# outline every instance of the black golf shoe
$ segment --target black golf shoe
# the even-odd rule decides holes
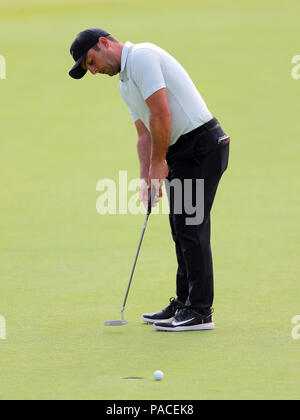
[[[175,316],[177,310],[178,310],[183,307],[183,303],[182,305],[178,300],[173,297],[171,298],[170,299],[170,303],[166,308],[159,312],[143,314],[142,319],[144,321],[152,324],[155,322],[165,321],[170,319]]]
[[[188,307],[183,308],[178,310],[173,318],[169,320],[165,321],[158,321],[153,324],[155,329],[163,331],[182,331],[205,330],[211,330],[215,328],[215,325],[212,318],[212,312],[208,315],[203,315]]]

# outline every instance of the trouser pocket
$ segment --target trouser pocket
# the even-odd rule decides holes
[[[194,160],[197,164],[199,168],[199,173],[202,178],[206,178],[222,174],[228,168],[230,137],[225,134],[219,123],[209,129],[203,134],[201,138],[195,139],[194,153]]]
[[[220,156],[220,173],[223,174],[223,172],[227,169],[229,160],[229,153],[230,137],[225,135],[218,139],[218,145]]]

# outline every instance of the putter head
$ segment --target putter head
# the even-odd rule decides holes
[[[125,325],[129,322],[125,320],[111,320],[109,321],[105,321],[104,325],[107,326],[120,326]]]

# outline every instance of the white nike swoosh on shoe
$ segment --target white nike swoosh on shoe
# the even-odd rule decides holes
[[[188,323],[194,320],[196,318],[195,317],[191,318],[191,319],[179,322],[174,321],[173,320],[172,325],[176,327],[177,326],[183,325]]]

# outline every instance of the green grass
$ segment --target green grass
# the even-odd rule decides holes
[[[0,399],[298,399],[300,380],[298,368],[300,341],[291,339],[292,317],[300,313],[299,258],[299,104],[300,82],[291,78],[291,58],[299,53],[299,1],[263,1],[150,1],[31,1],[11,1],[0,7],[0,52],[7,60],[7,80],[0,80],[1,113],[0,118],[0,195],[0,314],[7,318],[7,340],[0,340]],[[213,212],[213,244],[216,282],[215,314],[216,330],[211,332],[160,333],[140,322],[140,313],[161,309],[174,293],[176,264],[167,216],[152,215],[147,231],[126,312],[127,326],[116,329],[103,327],[103,321],[118,318],[143,221],[142,215],[99,216],[96,211],[96,182],[103,177],[117,179],[119,170],[127,170],[130,178],[138,177],[135,130],[117,89],[118,79],[88,77],[79,82],[70,79],[67,73],[73,62],[68,51],[72,39],[81,29],[95,26],[105,27],[122,41],[151,41],[167,49],[186,67],[212,111],[220,120],[232,138],[230,167],[222,181]],[[152,375],[155,369],[162,369],[166,375],[162,382],[155,382]],[[143,376],[144,381],[123,381],[125,376]]]

